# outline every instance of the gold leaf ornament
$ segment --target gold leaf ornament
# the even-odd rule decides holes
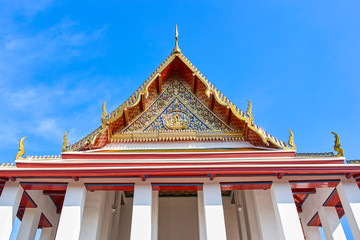
[[[107,118],[106,117],[108,114],[106,109],[106,105],[107,101],[105,101],[102,107],[102,115],[101,119]]]
[[[251,120],[252,122],[253,120],[252,107],[252,103],[248,100],[247,99],[248,103],[248,107],[246,113],[246,114]]]
[[[338,134],[334,133],[336,132],[330,132],[334,135],[335,139],[334,144],[334,150],[338,153],[334,156],[340,157],[344,157],[344,152],[342,148],[341,147],[341,146]]]
[[[19,143],[19,149],[18,147],[19,152],[16,154],[16,158],[14,159],[18,160],[22,160],[25,158],[21,157],[25,154],[24,144],[24,140],[26,137],[26,136],[22,138],[21,139]]]
[[[67,148],[69,144],[68,145],[67,135],[69,131],[68,131],[64,134],[63,139],[63,145],[61,151],[62,152],[66,151]]]
[[[288,146],[289,145],[291,149],[296,149],[296,146],[294,140],[294,136],[293,132],[289,129],[288,130],[290,134],[288,142]]]

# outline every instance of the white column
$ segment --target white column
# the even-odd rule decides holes
[[[111,232],[112,227],[113,215],[112,207],[114,199],[115,191],[107,191],[106,194],[106,199],[104,205],[104,214],[102,224],[101,238],[100,239],[112,240]]]
[[[79,239],[81,224],[85,202],[86,194],[86,189],[83,183],[79,182],[70,182],[67,187],[66,193],[60,218],[56,238],[56,240],[66,240]]]
[[[205,216],[204,199],[203,195],[203,191],[199,191],[197,192],[198,208],[198,212],[199,230],[199,240],[206,240],[206,233]]]
[[[203,188],[204,207],[205,217],[206,232],[207,240],[226,240],[226,231],[225,226],[224,213],[222,203],[222,198],[220,184],[218,183],[204,183]]]
[[[35,238],[36,232],[38,227],[41,214],[41,213],[40,209],[36,208],[26,208],[25,211],[24,215],[22,219],[21,223],[17,236],[16,240],[32,240]]]
[[[306,240],[322,240],[321,235],[319,229],[319,227],[315,226],[308,226],[306,220],[305,222],[304,218],[300,218],[301,222],[306,238]]]
[[[147,183],[148,184],[142,183],[136,183],[134,188],[133,209],[132,216],[131,229],[130,240],[151,240],[151,235],[152,223],[151,225],[152,217],[151,215],[152,211],[152,188],[151,184]]]
[[[55,237],[56,232],[59,220],[59,214],[56,213],[56,209],[57,210],[49,196],[45,195],[44,195],[42,190],[27,190],[27,192],[34,201],[35,201],[40,212],[42,212],[52,225],[52,227],[42,229],[40,237],[40,240],[53,240]]]
[[[224,196],[223,198],[222,196],[223,208],[224,212],[225,220],[226,233],[227,239],[236,240],[241,240],[240,236],[239,227],[237,219],[238,210],[237,212],[236,204],[232,203],[232,196]]]
[[[52,223],[53,225],[52,227],[44,228],[42,229],[40,237],[40,240],[51,240],[55,239],[55,236],[57,231],[58,221],[54,223]]]
[[[84,240],[93,240],[100,239],[101,229],[105,203],[106,197],[106,191],[98,191],[94,192],[88,191],[86,193],[86,200],[85,205],[82,222],[81,224],[80,237],[79,239]]]
[[[128,198],[121,207],[121,211],[119,229],[119,238],[116,240],[128,240],[130,239],[131,229],[132,214],[133,202],[133,198]]]
[[[252,194],[252,190],[243,190],[243,193],[244,201],[246,204],[246,209],[244,209],[244,213],[246,214],[246,218],[248,223],[247,226],[247,232],[250,233],[249,238],[250,239],[251,237],[251,240],[260,240],[258,226],[255,212],[254,201]]]
[[[248,220],[246,212],[246,202],[245,198],[244,191],[240,190],[236,190],[235,193],[235,200],[237,207],[238,219],[238,223],[240,231],[241,239],[244,240],[248,240],[250,235],[250,230],[247,226],[249,221]]]
[[[321,223],[322,226],[327,240],[346,240],[346,237],[339,218],[337,213],[335,207],[320,207],[319,211],[318,211]]]
[[[317,188],[315,194],[310,194],[305,201],[302,206],[302,213],[299,214],[301,219],[302,224],[306,238],[306,240],[310,239],[311,240],[320,240],[321,238],[319,230],[319,228],[315,226],[309,226],[307,225],[309,222],[319,210],[319,209],[323,207],[323,204],[332,192],[335,189],[331,188]]]
[[[278,227],[279,239],[290,239],[295,240],[300,239],[304,239],[304,238],[299,218],[290,185],[288,181],[282,180],[284,181],[277,181],[273,183],[270,189],[273,203],[274,207],[275,216],[277,223]]]
[[[40,239],[41,240],[50,240],[51,238],[53,228],[51,227],[47,228],[43,228],[41,232]]]
[[[151,239],[153,240],[157,240],[158,238],[158,222],[159,204],[159,191],[153,191],[152,194],[152,235]]]
[[[23,190],[19,183],[9,181],[6,183],[0,198],[0,239],[9,239],[11,234],[12,229],[14,222],[18,209],[21,199],[23,192]]]
[[[111,222],[112,227],[110,230],[110,235],[111,233],[110,239],[113,240],[118,240],[119,238],[119,233],[120,225],[119,227],[120,222],[121,206],[121,198],[122,192],[120,191],[115,191],[114,193],[114,197],[111,208],[112,220],[112,224]]]
[[[355,179],[346,179],[342,180],[341,181],[337,187],[337,191],[341,201],[347,219],[354,238],[355,239],[360,239],[360,192],[359,188]]]
[[[253,190],[254,203],[258,226],[260,235],[260,239],[265,240],[279,239],[278,227],[275,220],[274,222],[275,216],[274,207],[272,202],[270,190]]]

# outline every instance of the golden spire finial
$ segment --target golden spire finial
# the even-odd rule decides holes
[[[22,160],[25,159],[21,157],[25,154],[24,143],[23,145],[24,140],[26,137],[26,136],[22,138],[21,139],[19,143],[19,149],[18,147],[19,152],[16,154],[16,158],[14,159],[18,160]]]
[[[63,139],[63,145],[61,151],[62,152],[66,151],[66,147],[67,148],[69,144],[68,145],[67,135],[69,131],[68,131],[64,134]]]
[[[178,34],[177,23],[175,26],[175,46],[173,50],[173,53],[176,54],[181,53],[181,51],[178,45]]]
[[[247,116],[252,120],[250,121],[253,121],[252,108],[252,103],[248,100],[247,99],[248,103],[248,107],[246,112]]]
[[[296,149],[296,146],[294,140],[294,136],[293,132],[289,129],[288,130],[290,134],[288,142],[288,144],[291,148],[292,149]]]
[[[339,136],[334,132],[330,132],[335,136],[335,141],[334,150],[338,153],[334,156],[344,157],[344,152],[342,148],[340,147],[341,145],[339,140]]]

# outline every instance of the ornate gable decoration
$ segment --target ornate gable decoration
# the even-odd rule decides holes
[[[203,139],[204,135],[208,137],[205,139],[212,139],[212,137],[217,137],[223,139],[243,140],[242,132],[236,132],[221,120],[201,102],[183,85],[179,79],[172,79],[170,83],[152,104],[137,118],[124,129],[115,133],[112,137],[119,140],[137,140],[145,138],[150,138],[154,140],[164,137],[171,138],[175,137],[180,133],[185,137],[186,135],[194,137],[199,136]]]
[[[220,120],[191,93],[179,80],[175,79],[172,82],[146,111],[138,118],[126,128],[121,133],[142,132],[151,132],[171,130],[181,130],[204,131],[210,130],[215,131],[232,131],[232,129]]]

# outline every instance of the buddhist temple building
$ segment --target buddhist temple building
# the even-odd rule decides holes
[[[27,156],[25,152],[28,139],[22,138],[14,164],[2,164],[0,168],[0,240],[9,239],[16,218],[22,220],[17,235],[18,240],[34,239],[37,229],[42,228],[40,240],[73,240],[78,239],[127,240],[244,240],[321,239],[320,226],[327,239],[347,239],[340,220],[345,214],[354,239],[360,239],[360,166],[358,161],[346,161],[338,135],[334,133],[334,152],[320,153],[297,153],[293,132],[289,129],[289,139],[283,142],[256,125],[250,100],[247,109],[242,110],[237,107],[212,84],[183,54],[178,44],[178,34],[176,29],[174,50],[123,104],[111,112],[107,111],[106,102],[99,111],[99,127],[74,144],[69,144],[65,133],[60,156]]]

